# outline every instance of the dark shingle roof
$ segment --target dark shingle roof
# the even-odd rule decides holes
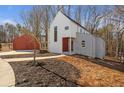
[[[70,20],[74,23],[76,24],[85,30],[89,32],[86,28],[71,18],[65,14],[66,13],[60,12],[64,15]]]

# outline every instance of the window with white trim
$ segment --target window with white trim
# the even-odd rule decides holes
[[[65,30],[69,30],[69,26],[65,26]]]
[[[82,29],[80,29],[80,33],[82,33]]]
[[[83,39],[81,43],[82,47],[85,47],[85,41]]]

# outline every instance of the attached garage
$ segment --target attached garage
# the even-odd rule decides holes
[[[19,37],[18,37],[13,40],[13,50],[33,50],[35,47],[35,49],[39,49],[39,45],[38,42],[29,35],[23,35]]]

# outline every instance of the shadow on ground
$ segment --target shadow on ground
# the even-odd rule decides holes
[[[46,60],[38,61],[37,60],[38,64],[34,66],[31,61],[29,62],[16,62],[10,63],[15,73],[16,81],[16,86],[23,87],[27,86],[28,87],[48,87],[46,86],[53,87],[72,87],[81,86],[76,83],[76,82],[80,76],[80,71],[72,65],[66,62],[60,60],[54,59],[48,59]]]

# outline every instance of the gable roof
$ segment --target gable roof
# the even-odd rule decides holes
[[[85,30],[89,32],[86,28],[71,18],[67,15],[61,11],[61,13],[65,16],[71,21]]]

